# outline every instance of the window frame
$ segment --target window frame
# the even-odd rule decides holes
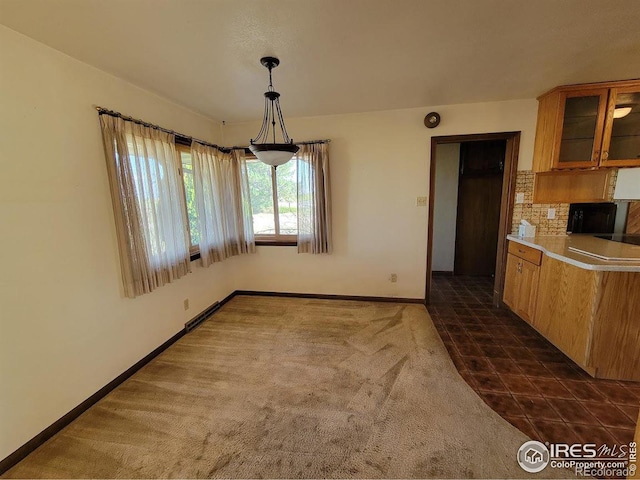
[[[298,234],[285,234],[275,233],[277,234],[255,234],[255,242],[257,246],[297,246]],[[274,209],[274,227],[277,233],[280,230],[280,216],[278,200],[277,183],[277,169],[271,167],[270,174],[272,189],[272,198]],[[245,158],[247,162],[252,161],[259,161],[255,155],[248,150],[245,150]],[[295,157],[290,160],[291,161],[295,161]]]
[[[184,210],[189,238],[191,242],[191,230],[187,206],[187,200],[184,179],[184,174],[181,156],[181,152],[191,154],[191,141],[176,136],[174,141],[178,160],[178,167],[181,180],[181,189],[184,201]],[[297,246],[297,234],[276,234],[255,234],[255,244],[258,246]],[[279,232],[280,226],[280,216],[278,200],[277,181],[277,170],[272,167],[270,176],[272,188],[272,197],[274,208],[274,226],[277,232]],[[190,245],[190,260],[194,261],[200,258],[200,252],[199,245]],[[245,150],[245,157],[247,161],[260,161],[249,150]],[[295,161],[295,158],[289,161]]]
[[[187,204],[187,200],[184,179],[184,175],[181,156],[181,151],[191,155],[191,142],[186,139],[182,139],[176,136],[175,139],[175,146],[178,159],[178,167],[181,180],[181,186],[184,202],[184,211],[186,220],[186,224],[189,238],[190,246],[189,250],[190,254],[190,260],[193,261],[200,258],[200,252],[199,245],[191,245],[191,232]]]

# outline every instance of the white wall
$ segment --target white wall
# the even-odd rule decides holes
[[[0,25],[0,228],[0,455],[1,460],[183,328],[185,321],[234,290],[232,260],[204,269],[194,266],[194,273],[135,300],[122,297],[117,245],[98,117],[93,104],[111,108],[212,142],[221,140],[219,124],[75,60]],[[183,299],[190,298],[191,310],[183,311]]]
[[[615,200],[640,200],[640,168],[629,168],[627,169],[623,168],[619,169],[615,188],[613,198]]]
[[[434,215],[433,228],[433,258],[432,267],[433,271],[453,272],[454,268],[456,229],[458,194],[458,178],[460,154],[460,143],[438,144],[436,152],[437,157],[436,166]]]
[[[334,254],[327,256],[299,255],[294,247],[259,247],[257,256],[237,259],[237,288],[258,290],[424,298],[427,230],[427,208],[416,206],[416,197],[428,195],[430,146],[431,136],[512,131],[522,131],[519,169],[531,169],[537,110],[537,101],[527,100],[432,107],[343,115],[286,119],[287,129],[296,141],[330,138],[331,178],[333,210]],[[224,129],[224,144],[245,145],[259,131],[259,123],[228,124]],[[433,109],[442,115],[441,125],[434,130],[425,129],[423,122],[424,116]],[[398,283],[390,283],[388,278],[391,273],[398,273]],[[286,113],[286,91],[284,109]]]

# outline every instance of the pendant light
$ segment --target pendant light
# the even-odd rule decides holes
[[[616,105],[614,110],[613,117],[615,119],[623,118],[629,114],[632,110],[632,105]]]
[[[272,79],[272,70],[280,64],[279,59],[274,57],[263,57],[259,62],[269,70],[269,84],[268,91],[264,93],[265,101],[265,107],[263,121],[261,128],[256,138],[251,139],[249,148],[254,155],[262,162],[271,166],[276,167],[285,163],[290,160],[299,149],[288,136],[285,125],[279,101],[280,94],[274,90]],[[282,137],[282,143],[276,143],[276,122],[279,124]],[[270,139],[273,143],[268,143]]]

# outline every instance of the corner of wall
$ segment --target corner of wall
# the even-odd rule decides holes
[[[216,124],[213,129],[214,131],[214,138],[218,138],[221,145],[226,145],[225,131],[225,127],[226,125],[224,121],[216,121]]]

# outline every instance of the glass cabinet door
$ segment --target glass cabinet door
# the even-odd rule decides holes
[[[556,135],[557,143],[555,151],[554,168],[583,168],[596,167],[599,163],[605,115],[607,106],[608,89],[566,93],[564,99],[563,119],[560,132]]]
[[[613,88],[611,92],[607,113],[607,120],[605,125],[601,165],[606,166],[640,166],[640,90],[637,86],[629,88]]]

